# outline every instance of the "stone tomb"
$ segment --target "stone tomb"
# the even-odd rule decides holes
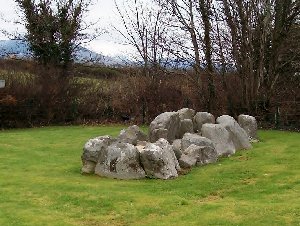
[[[117,138],[113,138],[109,136],[101,136],[88,140],[83,149],[83,153],[81,157],[83,165],[81,171],[84,174],[95,174],[105,177],[121,179],[139,179],[147,177],[149,178],[170,179],[175,178],[182,173],[193,167],[214,163],[217,161],[219,156],[229,156],[240,150],[252,149],[251,141],[257,141],[257,123],[254,117],[246,115],[239,115],[238,122],[230,116],[226,115],[222,115],[216,119],[212,114],[205,112],[196,112],[192,109],[185,108],[175,112],[166,112],[159,115],[151,122],[148,135],[142,132],[139,127],[135,125],[121,131]]]

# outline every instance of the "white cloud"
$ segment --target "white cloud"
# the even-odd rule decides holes
[[[132,53],[133,51],[134,53],[134,47],[133,47],[130,45],[123,44],[105,40],[97,40],[96,41],[92,41],[92,42],[87,44],[86,46],[90,49],[96,52],[101,53],[105,55],[110,56],[127,55]]]
[[[123,42],[121,37],[118,32],[114,30],[113,26],[117,27],[121,25],[115,6],[114,0],[93,0],[94,4],[90,6],[90,8],[85,20],[87,24],[93,22],[98,21],[96,26],[105,29],[109,32],[109,36],[108,34],[100,36],[97,40],[90,43],[87,46],[94,51],[109,55],[123,55],[128,52],[132,52],[134,50],[131,46],[119,44]],[[11,33],[25,33],[25,28],[21,24],[17,24],[14,22],[20,19],[18,15],[18,9],[16,3],[12,0],[0,0],[0,5],[5,7],[0,7],[0,29],[5,30]],[[0,39],[6,39],[6,37],[2,34],[0,34]],[[121,2],[124,0],[117,0]]]

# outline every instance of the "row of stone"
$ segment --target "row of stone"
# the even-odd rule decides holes
[[[90,140],[85,144],[82,159],[83,164],[82,173],[87,173],[89,174],[94,173],[100,176],[122,179],[140,179],[145,177],[154,178],[168,179],[179,176],[177,172],[181,169],[178,162],[172,147],[166,139],[160,139],[154,143],[149,143],[145,141],[138,141],[136,146],[130,143],[117,139],[115,139],[109,136],[102,136]],[[138,128],[135,125],[134,128],[130,127],[126,130],[131,130]]]
[[[185,108],[175,112],[167,112],[163,113],[158,116],[151,122],[149,130],[149,137],[151,142],[154,142],[160,138],[164,138],[171,142],[176,139],[181,139],[185,133],[202,133],[202,126],[208,123],[213,124],[217,121],[218,124],[223,124],[227,126],[233,123],[238,124],[242,127],[250,138],[257,138],[256,130],[257,132],[257,124],[255,118],[251,116],[247,115],[240,115],[238,118],[239,123],[238,123],[231,117],[227,115],[222,116],[215,120],[215,117],[211,114],[207,112],[196,112],[192,109]]]
[[[98,137],[90,140],[85,144],[82,159],[83,164],[82,173],[93,173],[103,176],[122,179],[137,179],[145,177],[167,179],[177,177],[181,170],[197,166],[216,162],[219,156],[227,156],[233,154],[236,150],[252,148],[249,141],[254,135],[256,138],[256,131],[257,125],[254,117],[248,116],[239,116],[240,125],[244,125],[245,131],[232,117],[225,115],[220,117],[216,120],[218,124],[214,124],[214,117],[210,114],[205,112],[194,113],[192,109],[182,109],[177,112],[168,112],[160,115],[150,124],[149,136],[152,143],[148,142],[148,138],[137,126],[133,126],[121,131],[119,136],[115,139],[108,136]],[[192,127],[181,126],[186,122],[193,122]],[[188,132],[183,128],[189,128]],[[193,134],[196,128],[197,134]],[[208,119],[211,123],[207,123]]]
[[[199,166],[217,161],[217,154],[214,149],[212,142],[208,139],[200,141],[205,146],[199,146],[199,139],[192,145],[193,139],[187,133],[182,143],[183,147],[174,146],[179,144],[171,144],[166,140],[161,138],[154,143],[138,141],[137,146],[132,144],[123,142],[117,139],[112,138],[109,136],[102,136],[89,140],[85,145],[82,157],[83,164],[82,173],[94,173],[100,176],[122,179],[140,179],[146,177],[152,178],[169,179],[177,177],[182,169],[188,169],[195,165]]]

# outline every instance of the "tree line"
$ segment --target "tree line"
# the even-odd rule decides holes
[[[120,33],[137,49],[146,71],[150,73],[157,73],[158,67],[162,67],[166,59],[176,59],[178,63],[182,60],[191,62],[193,69],[192,79],[201,96],[206,88],[207,92],[207,104],[206,108],[209,112],[213,108],[216,91],[214,81],[216,75],[222,77],[223,87],[227,93],[228,109],[232,111],[232,98],[229,91],[230,87],[226,80],[226,75],[234,71],[240,79],[242,91],[241,97],[244,107],[250,111],[257,107],[258,100],[269,103],[274,93],[275,88],[281,77],[288,76],[294,76],[299,70],[299,42],[295,41],[300,37],[299,21],[300,2],[292,0],[169,0],[165,1],[157,0],[150,1],[133,0],[128,4],[128,8],[119,6],[118,10],[126,30]],[[206,87],[203,87],[204,73],[207,80]]]
[[[242,108],[244,113],[251,113],[261,106],[268,107],[277,91],[276,87],[281,83],[288,80],[299,81],[300,57],[300,1],[296,0],[144,0],[132,0],[122,1],[114,0],[116,8],[123,26],[115,28],[128,43],[135,47],[137,59],[141,64],[138,75],[146,77],[153,96],[160,96],[158,88],[164,75],[169,77],[176,74],[188,79],[198,99],[202,103],[201,110],[213,112],[218,108],[218,98],[222,95],[226,100],[228,114],[236,115],[236,104]],[[88,7],[92,4],[90,0],[15,0],[22,14],[22,18],[27,31],[26,36],[35,59],[39,66],[37,72],[42,102],[48,110],[57,108],[59,112],[69,109],[76,91],[72,85],[74,62],[73,53],[82,41],[88,39],[84,18],[88,13]],[[144,110],[149,108],[150,101],[147,95],[140,95],[139,102]],[[294,86],[296,94],[300,86]]]

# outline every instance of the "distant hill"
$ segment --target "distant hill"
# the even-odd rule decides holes
[[[113,57],[105,56],[101,54],[94,52],[84,47],[80,46],[76,49],[75,56],[75,62],[80,63],[103,64],[101,65],[113,66],[130,64],[131,62],[127,59],[124,57]],[[0,40],[0,58],[8,58],[6,57],[21,59],[25,59],[32,58],[32,54],[29,48],[28,42],[27,42],[23,40]]]

